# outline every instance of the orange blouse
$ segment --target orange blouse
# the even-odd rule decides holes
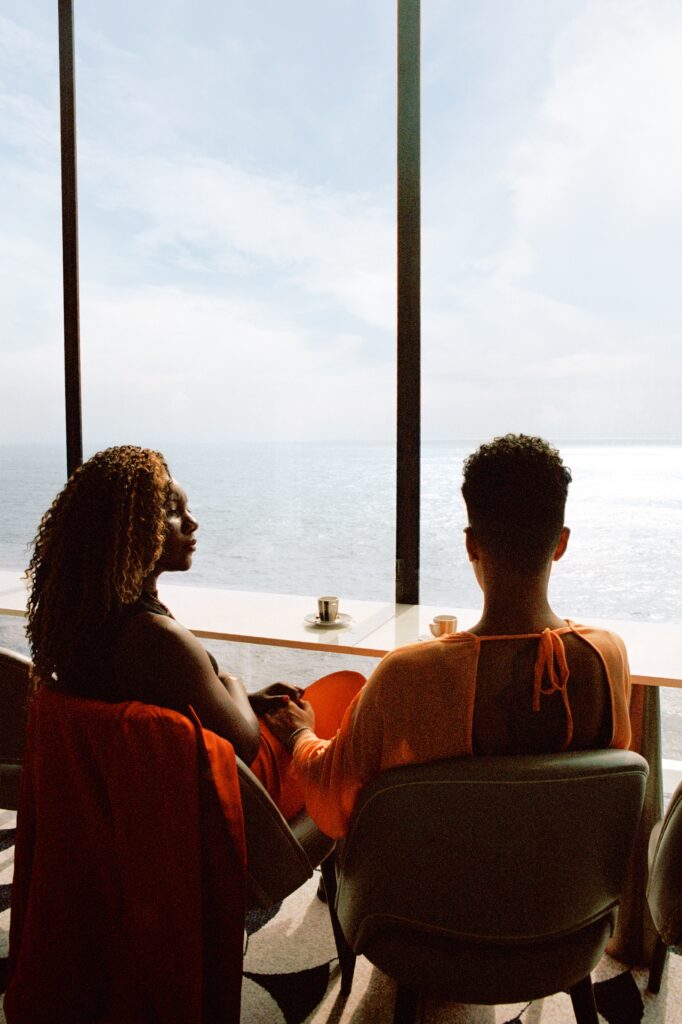
[[[490,640],[517,640],[526,637],[487,637],[464,632],[445,636],[431,642],[411,644],[386,655],[347,709],[339,729],[333,739],[320,739],[309,729],[297,735],[291,767],[302,787],[308,812],[324,832],[337,839],[345,834],[359,790],[372,778],[390,767],[451,757],[473,756],[473,719],[480,646]],[[595,649],[603,664],[610,694],[612,731],[609,747],[628,749],[631,736],[629,714],[630,680],[626,649],[620,637],[607,631],[568,622],[565,627],[530,635],[538,638],[532,701],[534,711],[539,711],[543,696],[560,691],[566,711],[566,734],[561,750],[569,747],[574,727],[567,689],[569,673],[562,635],[571,632]]]

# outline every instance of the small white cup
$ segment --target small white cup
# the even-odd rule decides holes
[[[324,622],[331,623],[337,620],[338,614],[339,598],[336,596],[322,596],[318,598],[318,618],[320,622]]]
[[[451,614],[441,614],[434,616],[433,622],[429,623],[429,628],[433,636],[436,637],[457,632],[457,617]]]

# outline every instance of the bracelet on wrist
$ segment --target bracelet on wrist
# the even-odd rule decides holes
[[[286,745],[289,753],[293,753],[296,737],[303,732],[307,731],[308,727],[306,726],[304,727],[300,727],[293,731],[288,738]]]

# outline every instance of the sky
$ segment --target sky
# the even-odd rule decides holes
[[[75,0],[83,412],[86,449],[124,441],[363,440],[392,442],[395,428],[395,6],[393,0],[254,0],[250,3]],[[682,252],[682,8],[676,0],[422,0],[422,284],[423,436],[427,439],[483,438],[515,429],[561,439],[682,439],[682,290],[678,281]],[[53,440],[63,435],[63,402],[57,10],[55,0],[0,0],[0,406],[0,442]]]

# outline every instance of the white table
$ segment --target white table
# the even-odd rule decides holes
[[[304,616],[317,614],[317,598],[311,596],[287,595],[189,587],[160,581],[159,597],[171,610],[176,618],[198,636],[211,639],[349,654],[365,654],[364,639],[389,621],[394,614],[395,604],[350,599],[341,601],[339,611],[351,616],[350,624],[336,627],[321,627],[307,624]]]
[[[633,683],[682,688],[682,626],[678,624],[595,619],[590,616],[583,620],[577,618],[573,620],[613,631],[622,637],[627,649]],[[451,612],[458,616],[458,629],[463,630],[474,625],[480,616],[480,610],[451,607],[416,605],[395,605],[395,615],[363,640],[363,647],[372,649],[372,653],[380,656],[388,651],[412,642],[421,635],[428,634],[428,624],[435,614]]]
[[[425,605],[412,605],[341,599],[340,610],[353,618],[350,625],[332,629],[306,625],[304,615],[316,612],[316,598],[311,596],[271,594],[194,587],[162,582],[159,586],[159,595],[176,617],[198,636],[211,639],[331,652],[369,657],[380,657],[399,646],[414,642],[429,633],[428,624],[435,614],[450,612],[458,616],[458,629],[471,628],[481,613],[474,609]],[[590,619],[589,624],[613,630],[623,638],[627,647],[633,683],[682,688],[682,626],[675,624]],[[26,589],[19,573],[0,570],[0,614],[24,616],[26,608]]]

